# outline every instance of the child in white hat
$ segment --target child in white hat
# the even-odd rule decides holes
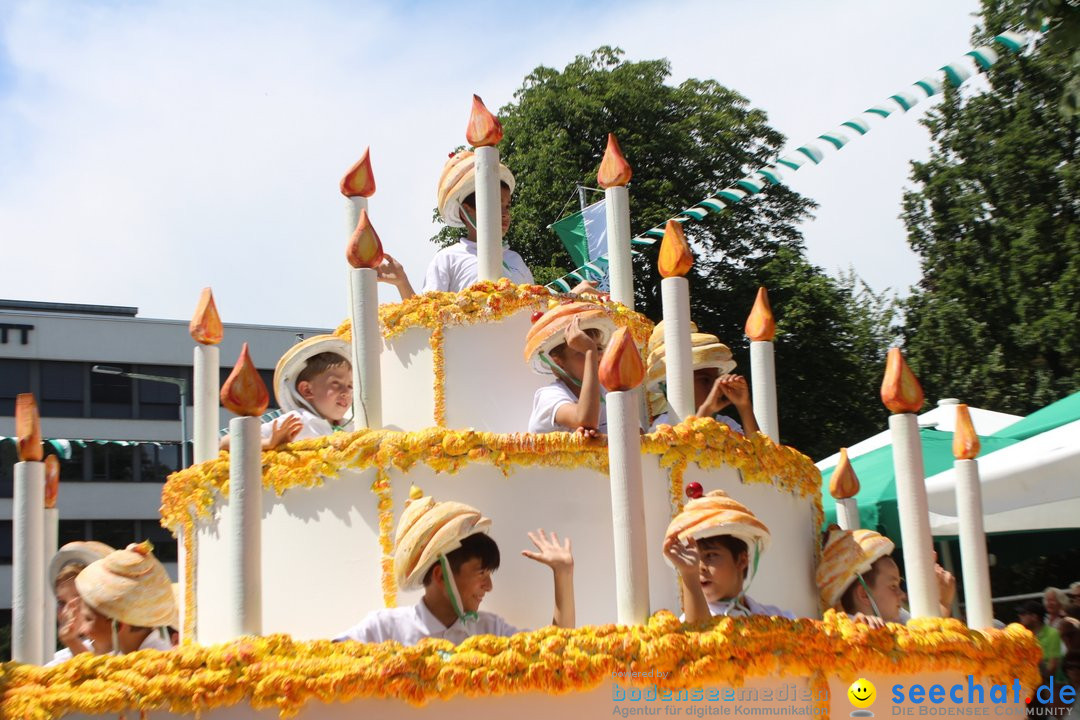
[[[94,651],[92,644],[81,637],[78,631],[81,620],[81,603],[75,584],[76,577],[90,564],[114,552],[113,548],[103,543],[94,541],[77,541],[65,544],[50,560],[48,571],[49,590],[55,594],[57,611],[57,637],[64,647],[56,652],[53,658],[45,666],[52,666],[70,659],[75,655]]]

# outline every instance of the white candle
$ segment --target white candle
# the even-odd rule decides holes
[[[13,536],[11,658],[17,662],[40,665],[45,660],[43,656],[45,571],[44,552],[45,517],[44,512],[45,464],[37,461],[23,461],[15,464],[12,508]]]
[[[504,276],[502,240],[501,195],[499,173],[499,152],[496,146],[482,146],[475,149],[475,186],[478,271],[478,281],[494,281]]]
[[[42,657],[46,662],[52,658],[56,651],[57,637],[57,607],[54,589],[47,585],[43,593],[44,600],[43,615],[43,652]],[[43,523],[44,532],[43,539],[43,568],[47,568],[52,558],[58,552],[59,520],[59,511],[55,508],[44,508]],[[47,584],[52,578],[46,578]]]
[[[382,428],[381,368],[380,357],[382,346],[382,336],[379,328],[378,311],[377,275],[373,268],[349,268],[350,312],[353,331],[352,336],[355,427]]]
[[[775,442],[779,443],[779,436],[774,346],[771,341],[752,341],[750,346],[752,394],[754,413],[761,431]]]
[[[262,470],[260,421],[258,417],[246,416],[232,419],[230,423],[230,465],[229,512],[231,516],[229,546],[232,584],[228,591],[227,600],[230,604],[231,637],[262,634],[261,571]]]
[[[693,367],[690,320],[689,283],[684,276],[665,277],[661,282],[665,352],[664,358],[667,388],[666,394],[671,410],[673,424],[697,413],[694,394]]]
[[[903,554],[911,613],[913,617],[940,617],[940,610],[934,566],[933,546],[929,518],[921,442],[916,415],[911,412],[890,415],[889,422],[892,440],[898,511],[902,538]]]
[[[857,501],[855,498],[836,499],[837,522],[843,530],[855,530],[861,528],[861,521]]]
[[[631,248],[629,198],[627,186],[613,186],[605,189],[610,284],[610,298],[630,308],[634,309],[634,284]]]
[[[608,392],[606,398],[608,425],[608,443],[614,538],[617,610],[617,619],[620,624],[643,624],[649,617],[648,551],[646,541],[640,441],[640,424],[636,394],[633,390]]]
[[[219,348],[215,345],[198,344],[194,349],[193,357],[194,387],[194,462],[201,463],[218,458],[219,448],[218,426],[219,422],[219,401],[220,365]]]

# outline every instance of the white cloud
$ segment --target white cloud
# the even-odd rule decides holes
[[[0,43],[12,82],[0,92],[0,186],[0,231],[7,269],[1,296],[24,299],[138,305],[145,316],[185,318],[193,311],[199,288],[211,284],[227,321],[334,326],[345,314],[343,246],[346,238],[338,179],[369,144],[379,187],[370,211],[385,244],[419,283],[431,252],[433,188],[447,150],[461,143],[472,91],[479,92],[493,109],[508,101],[526,73],[540,63],[557,67],[603,43],[622,46],[633,59],[670,57],[676,81],[691,76],[717,78],[768,111],[772,123],[796,142],[813,137],[967,51],[973,1],[949,10],[924,0],[902,7],[879,3],[834,2],[610,4],[582,8],[563,2],[507,9],[506,4],[357,5],[350,3],[29,3],[14,5],[0,20]],[[792,175],[792,186],[822,203],[818,220],[805,227],[811,259],[832,270],[850,263],[877,287],[910,285],[918,274],[896,217],[909,158],[924,154],[929,141],[911,117],[896,117],[822,164]]]

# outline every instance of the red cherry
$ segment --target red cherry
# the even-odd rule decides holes
[[[702,497],[703,493],[703,489],[700,483],[696,482],[691,482],[686,485],[685,492],[688,497],[692,499],[696,499]]]
[[[531,316],[531,322],[534,323],[538,321],[542,317],[544,313],[541,311],[535,311]]]

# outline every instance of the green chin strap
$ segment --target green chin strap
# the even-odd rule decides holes
[[[478,619],[478,612],[467,612],[463,611],[460,595],[455,583],[452,572],[445,554],[439,554],[438,561],[442,570],[443,580],[452,608],[459,619],[464,624],[469,621],[474,621]]]
[[[872,593],[860,573],[856,573],[856,579],[866,592],[872,608],[875,615],[884,619],[877,605]]]

